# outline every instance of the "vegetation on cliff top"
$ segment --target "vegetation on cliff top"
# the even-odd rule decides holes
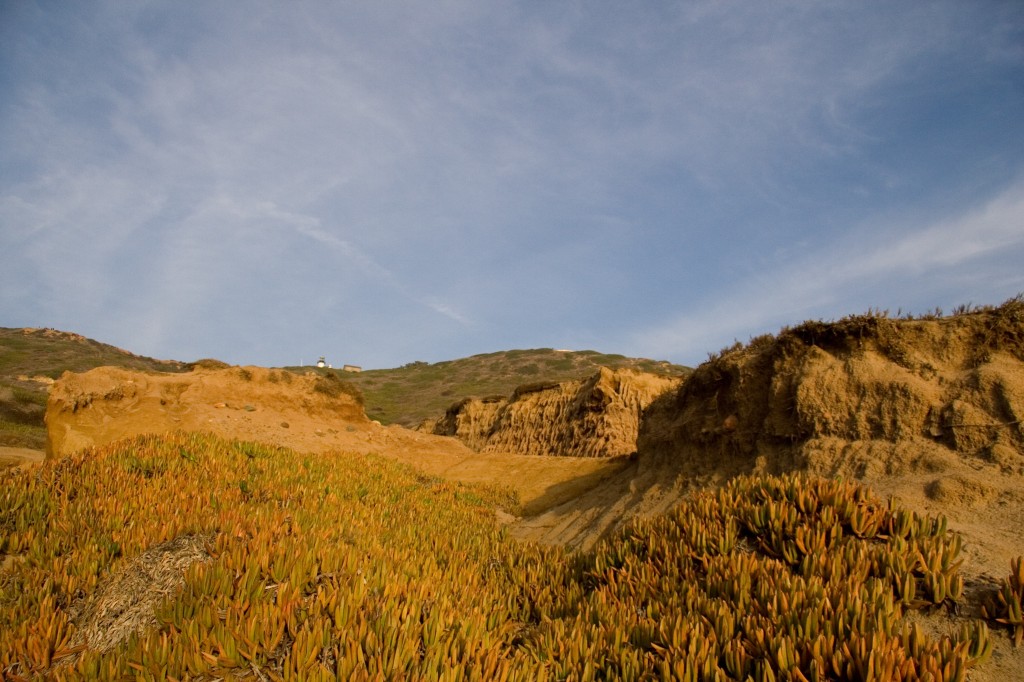
[[[807,320],[797,325],[783,327],[778,334],[765,334],[754,338],[747,344],[735,343],[707,356],[710,364],[730,353],[774,349],[784,352],[795,345],[816,346],[830,351],[860,347],[866,342],[872,342],[897,363],[907,354],[905,331],[916,323],[946,320],[955,323],[976,322],[971,344],[977,354],[974,360],[977,365],[985,361],[987,354],[996,351],[1006,352],[1024,360],[1024,293],[1017,295],[998,305],[960,305],[947,315],[940,309],[920,315],[905,313],[901,310],[893,314],[888,310],[869,309],[866,313],[845,316],[837,321]]]
[[[369,370],[358,373],[349,373],[334,369],[363,392],[369,417],[385,424],[395,423],[414,428],[426,419],[439,417],[453,402],[470,397],[510,396],[521,385],[543,382],[548,384],[584,378],[593,374],[602,366],[614,369],[631,369],[666,376],[681,376],[691,371],[687,367],[664,362],[589,351],[567,351],[547,349],[531,349],[496,352],[436,363],[414,362],[395,369]]]
[[[665,375],[679,375],[688,372],[689,368],[656,361],[588,351],[562,351],[541,349],[504,351],[437,363],[413,362],[399,368],[350,372],[294,366],[290,370],[303,373],[313,370],[328,379],[323,388],[364,395],[368,416],[385,424],[398,423],[412,428],[427,418],[440,416],[450,404],[461,398],[511,394],[518,385],[539,381],[556,382],[582,378],[595,372],[598,367],[625,368]],[[51,329],[0,328],[0,445],[43,449],[46,438],[44,419],[47,384],[30,378],[57,379],[64,371],[83,372],[104,365],[144,371],[187,371],[194,367],[207,368],[228,367],[224,362],[208,359],[187,363],[146,358],[75,334]]]

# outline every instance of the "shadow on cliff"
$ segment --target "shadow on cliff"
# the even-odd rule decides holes
[[[1024,470],[1024,300],[1019,296],[997,307],[963,309],[948,317],[894,318],[876,311],[831,322],[807,322],[723,351],[698,367],[676,390],[664,393],[644,409],[639,425],[637,463],[569,500],[517,523],[514,531],[518,537],[585,550],[635,516],[664,512],[694,488],[720,484],[737,475],[805,471],[817,475],[860,480],[876,486],[903,480],[901,494],[922,494],[933,502],[955,483],[965,490],[985,490],[962,503],[979,504],[999,490],[1018,490]]]
[[[546,488],[543,494],[524,505],[521,513],[527,517],[535,516],[569,502],[577,500],[599,486],[623,475],[630,477],[635,476],[636,467],[635,458],[626,457],[613,458],[607,467],[573,479],[556,483]]]

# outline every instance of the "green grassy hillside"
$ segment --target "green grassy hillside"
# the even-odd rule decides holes
[[[0,446],[21,447],[43,449],[45,442],[45,427],[43,421],[47,396],[45,380],[58,378],[64,371],[83,372],[96,367],[110,365],[147,371],[180,371],[188,367],[182,363],[158,360],[134,355],[121,349],[71,333],[47,329],[0,328]]]
[[[543,381],[565,381],[589,376],[602,366],[615,369],[626,368],[669,376],[683,375],[691,371],[686,367],[663,362],[588,351],[563,351],[548,349],[503,351],[436,363],[414,362],[400,368],[349,373],[336,370],[344,379],[357,385],[364,395],[368,416],[385,424],[395,423],[413,427],[425,419],[439,417],[453,403],[465,397],[509,396],[518,385]]]
[[[38,375],[56,379],[65,371],[82,372],[101,366],[115,366],[146,371],[182,371],[188,368],[185,363],[161,360],[135,355],[125,350],[71,333],[47,329],[0,328],[0,376]]]
[[[625,368],[671,376],[689,373],[689,368],[664,362],[586,351],[559,351],[548,349],[503,351],[436,363],[414,362],[399,368],[350,373],[339,370],[317,370],[323,373],[331,373],[363,392],[368,416],[385,424],[398,424],[414,427],[425,419],[438,417],[454,402],[466,397],[507,396],[519,385],[543,381],[555,382],[582,378],[594,373],[598,367]],[[187,371],[192,364],[148,358],[75,334],[47,329],[0,328],[0,446],[43,448],[45,441],[44,415],[46,399],[46,385],[40,381],[26,381],[18,377],[58,378],[64,371],[82,372],[101,366],[114,366],[145,371]],[[291,367],[296,372],[310,371],[309,367]]]
[[[493,508],[515,504],[505,493],[430,479],[390,460],[343,455],[312,457],[284,449],[190,434],[131,439],[43,464],[38,470],[0,472],[0,587],[0,670],[13,679],[209,679],[224,678],[320,680],[408,679],[425,680],[961,679],[965,669],[986,659],[991,647],[985,623],[967,620],[953,634],[929,635],[906,613],[916,609],[955,611],[963,590],[959,537],[947,532],[942,518],[923,517],[883,503],[855,484],[798,477],[737,479],[724,488],[695,494],[666,515],[638,523],[580,556],[511,541],[496,520]]]

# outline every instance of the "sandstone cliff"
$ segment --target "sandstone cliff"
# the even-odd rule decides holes
[[[79,374],[67,372],[56,382],[49,396],[46,414],[48,456],[60,456],[91,445],[99,445],[128,436],[177,430],[205,430],[236,438],[253,439],[271,427],[286,434],[290,421],[316,419],[327,425],[369,425],[360,396],[331,375],[298,375],[283,371],[252,367],[215,366],[211,362],[188,373],[145,373],[110,367],[103,367]]]
[[[722,482],[737,474],[798,470],[865,481],[878,493],[900,499],[917,510],[948,515],[953,526],[978,541],[967,549],[978,572],[997,577],[1006,567],[1007,557],[1019,555],[1024,507],[1024,302],[1020,297],[1000,306],[947,317],[909,320],[876,315],[853,316],[834,323],[810,322],[731,350],[699,366],[677,389],[662,394],[643,412],[637,442],[638,460],[621,474],[568,503],[520,523],[514,532],[525,539],[586,548],[633,516],[661,513],[693,489]]]
[[[1017,298],[1000,307],[935,319],[898,320],[879,315],[853,316],[836,323],[809,322],[773,337],[764,337],[700,366],[679,390],[657,402],[647,413],[640,437],[640,453],[651,461],[673,461],[694,472],[715,470],[718,474],[806,469],[814,473],[871,479],[917,471],[942,471],[956,462],[969,461],[978,466],[988,464],[1005,473],[1022,472],[1024,454],[1024,303]]]
[[[477,452],[511,452],[530,455],[587,457],[613,457],[635,453],[641,413],[657,396],[678,386],[680,380],[626,370],[601,369],[586,380],[557,383],[542,383],[520,386],[510,398],[467,399],[453,405],[442,419],[426,427],[434,434],[455,436]]]

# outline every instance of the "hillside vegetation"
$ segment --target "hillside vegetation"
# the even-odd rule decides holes
[[[0,472],[0,549],[6,556],[0,576],[0,670],[13,679],[45,675],[61,679],[215,679],[232,675],[258,679],[590,680],[603,679],[842,679],[954,680],[990,654],[990,636],[983,622],[968,621],[952,635],[931,636],[905,617],[909,610],[952,610],[962,593],[959,537],[947,532],[945,521],[881,503],[858,485],[795,476],[738,479],[722,489],[701,492],[659,518],[638,522],[590,552],[575,555],[509,540],[492,510],[516,502],[498,490],[450,484],[381,458],[339,455],[315,457],[280,448],[193,434],[133,438],[46,463],[36,470]]]
[[[19,328],[0,328],[0,376],[11,377],[19,375],[40,376],[56,379],[65,371],[82,372],[101,366],[115,366],[146,371],[183,371],[188,368],[185,363],[150,358],[133,354],[125,350],[72,333],[49,329]]]
[[[187,367],[179,362],[157,360],[132,354],[124,350],[76,334],[49,329],[13,328],[0,328],[0,446],[22,447],[40,449],[45,446],[46,435],[43,417],[45,412],[48,384],[66,371],[81,372],[101,366],[115,366],[137,370],[170,372],[183,370]]]
[[[439,418],[453,402],[472,397],[511,396],[518,386],[538,382],[555,382],[586,378],[603,366],[614,369],[627,368],[667,376],[683,376],[691,370],[670,363],[588,351],[564,351],[537,349],[504,351],[437,363],[413,362],[399,368],[370,370],[359,373],[304,367],[287,368],[302,375],[312,370],[341,380],[363,392],[369,417],[383,423],[415,427],[427,418]],[[79,373],[103,366],[150,372],[180,372],[196,367],[228,366],[208,359],[187,363],[149,358],[69,332],[46,329],[0,328],[0,445],[44,449],[47,436],[43,422],[48,384],[66,371]]]
[[[473,451],[459,440],[372,422],[351,384],[374,376],[201,364],[188,374],[145,375],[109,368],[64,377],[52,390],[47,422],[63,429],[63,445],[44,464],[0,473],[0,674],[9,679],[278,679],[867,680],[966,680],[1015,680],[1024,665],[1024,618],[1024,559],[1020,555],[1024,489],[1024,304],[1019,296],[998,307],[964,308],[951,315],[899,320],[875,311],[830,323],[809,322],[719,353],[640,411],[635,456],[598,460]],[[508,425],[555,424],[558,414],[577,421],[629,393],[604,369],[590,389],[556,391],[542,376],[512,392],[511,404],[552,391]],[[423,401],[460,372],[414,362],[389,389],[420,375]]]
[[[665,376],[683,376],[691,370],[687,367],[664,362],[589,351],[566,351],[547,349],[502,351],[435,363],[415,362],[396,369],[369,370],[358,373],[349,373],[336,370],[343,378],[359,387],[365,398],[368,416],[385,424],[398,424],[412,428],[429,418],[438,418],[455,402],[467,398],[509,397],[520,385],[585,379],[604,367],[615,369],[630,369]]]

